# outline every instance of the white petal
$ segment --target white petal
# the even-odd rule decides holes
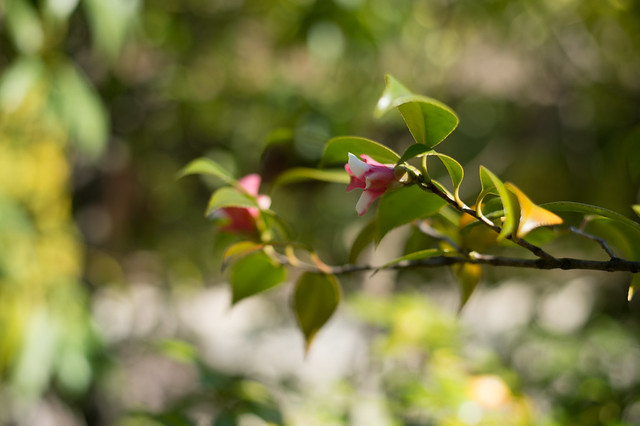
[[[361,160],[357,158],[353,153],[349,153],[348,165],[353,175],[362,180],[364,174],[370,169],[370,166]]]
[[[374,195],[371,191],[363,191],[356,205],[356,211],[360,217],[362,216],[376,199],[378,195]]]

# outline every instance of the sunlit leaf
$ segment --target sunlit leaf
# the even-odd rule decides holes
[[[13,0],[3,2],[4,8],[4,17],[10,35],[13,39],[15,45],[21,53],[28,55],[33,54],[42,47],[44,40],[44,32],[36,9],[33,2],[26,0]]]
[[[222,262],[222,270],[224,271],[229,264],[239,259],[264,248],[265,244],[248,241],[244,241],[233,244],[226,249],[223,255]]]
[[[135,21],[136,14],[141,3],[141,0],[84,0],[85,9],[87,13],[93,40],[99,50],[112,60],[116,59]]]
[[[211,159],[202,157],[204,158],[197,158],[186,165],[178,174],[178,178],[180,178],[188,175],[199,174],[212,176],[222,180],[226,183],[234,185],[238,185],[236,180],[232,176],[231,174],[215,161]]]
[[[520,216],[516,235],[518,238],[522,238],[534,229],[543,226],[561,225],[563,221],[559,216],[533,203],[518,187],[511,183],[506,183],[505,187],[515,195],[518,201],[520,208]]]
[[[235,207],[258,208],[257,202],[252,198],[243,193],[242,193],[235,189],[230,187],[224,187],[215,191],[210,198],[206,212],[206,216],[215,210],[226,207]]]
[[[332,164],[346,164],[348,160],[348,154],[351,153],[360,158],[360,154],[365,154],[377,161],[381,163],[386,163],[395,164],[400,157],[396,152],[379,143],[365,138],[348,136],[333,138],[327,142],[321,161],[321,167]]]
[[[335,183],[348,184],[350,179],[344,168],[336,170],[325,170],[310,168],[293,168],[281,173],[276,179],[273,184],[274,189],[279,186],[312,180]]]
[[[460,305],[459,309],[463,308],[474,291],[482,276],[482,266],[478,264],[466,263],[461,263],[452,266],[452,269],[460,285],[461,292],[460,293]]]
[[[639,216],[640,216],[640,205],[633,205],[632,208],[635,213]]]
[[[425,154],[427,157],[434,156],[438,158],[443,164],[447,170],[452,182],[453,188],[453,197],[460,206],[464,205],[459,195],[459,189],[464,176],[464,171],[459,162],[447,155],[430,150]],[[426,177],[430,179],[426,166],[426,162],[423,162],[423,172],[425,173]]]
[[[44,76],[44,67],[42,63],[39,59],[28,57],[20,58],[12,62],[2,73],[2,78],[0,81],[0,108],[10,111],[13,111],[19,107],[31,89],[33,89]]]
[[[628,293],[628,301],[632,300],[636,291],[640,286],[640,273],[635,273],[637,274],[633,274],[631,282],[629,286]]]
[[[273,287],[284,281],[286,277],[286,269],[282,266],[276,263],[265,253],[261,251],[241,258],[235,262],[231,268],[230,280],[232,289],[232,303],[234,304],[243,299],[264,291]]]
[[[457,126],[459,121],[454,111],[446,105],[432,98],[413,94],[391,75],[386,75],[386,86],[382,96],[377,103],[376,114],[381,115],[394,107],[399,110],[416,142],[434,147],[447,137]]]
[[[439,249],[427,249],[415,252],[414,252],[393,260],[389,262],[378,268],[376,271],[387,269],[392,266],[401,264],[405,263],[408,264],[412,261],[426,259],[438,256],[441,256],[447,253],[446,251]]]
[[[293,308],[299,327],[305,338],[307,351],[316,334],[326,323],[331,317],[339,304],[340,298],[340,287],[338,281],[334,275],[306,272],[297,280],[293,300]]]
[[[352,245],[349,255],[349,263],[355,263],[362,252],[366,247],[374,241],[376,233],[377,223],[375,219],[365,225],[356,237]]]
[[[439,211],[447,203],[443,199],[432,193],[424,191],[417,186],[408,186],[397,190],[386,193],[381,197],[377,212],[377,222],[376,241],[380,242],[385,235],[391,230],[395,228],[408,223],[416,219],[427,217],[433,215]]]
[[[518,226],[519,214],[518,208],[509,192],[502,181],[485,167],[480,166],[480,177],[483,188],[476,202],[477,210],[478,214],[488,220],[489,220],[482,212],[482,203],[485,196],[491,193],[496,193],[499,195],[503,208],[505,220],[502,225],[502,229],[498,236],[498,242],[514,234]]]

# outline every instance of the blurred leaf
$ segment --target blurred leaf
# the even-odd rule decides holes
[[[144,419],[146,421],[151,421],[153,425],[168,426],[195,426],[195,423],[188,418],[187,415],[177,410],[168,411],[160,414],[156,414],[140,410],[131,412],[130,416],[134,418]],[[142,424],[150,424],[146,422]]]
[[[449,156],[432,150],[425,153],[427,157],[434,156],[441,160],[447,170],[452,182],[453,188],[453,197],[460,206],[464,205],[459,195],[459,189],[464,176],[464,171],[462,166],[456,160]],[[431,180],[428,173],[426,166],[424,166],[423,171],[428,179]]]
[[[221,208],[228,207],[260,208],[253,198],[230,187],[224,187],[215,191],[210,198],[206,212],[207,216],[214,211]]]
[[[65,20],[70,16],[77,6],[80,0],[46,0],[46,8],[48,12],[59,19]]]
[[[636,291],[640,286],[640,273],[635,273],[637,274],[633,274],[632,279],[629,286],[628,293],[628,301],[630,302],[633,298]]]
[[[482,266],[477,264],[465,263],[461,263],[452,266],[452,269],[460,285],[461,290],[460,297],[460,310],[463,308],[474,291],[481,278],[482,272]]]
[[[20,106],[31,89],[33,89],[39,81],[43,78],[45,71],[42,63],[38,58],[21,57],[9,65],[2,73],[2,78],[0,82],[0,108],[11,112],[15,110]]]
[[[323,167],[327,165],[339,163],[346,164],[348,161],[348,154],[351,153],[360,158],[360,154],[365,154],[377,161],[381,163],[386,163],[395,164],[400,157],[394,151],[379,143],[365,138],[357,137],[345,136],[333,138],[327,142],[321,161],[320,166]]]
[[[178,179],[188,175],[197,174],[201,174],[213,176],[220,179],[226,183],[236,186],[240,184],[233,178],[229,172],[212,159],[206,158],[197,158],[186,165],[178,174]]]
[[[197,349],[192,345],[184,341],[173,339],[165,339],[158,343],[159,352],[165,356],[174,360],[188,364],[194,364],[198,359]]]
[[[533,203],[518,187],[511,183],[506,183],[505,187],[515,195],[518,201],[520,208],[520,217],[518,227],[516,234],[517,238],[522,238],[535,228],[543,226],[561,225],[563,221],[559,216]]]
[[[630,260],[640,260],[640,230],[636,228],[632,228],[623,222],[617,221],[606,217],[598,216],[594,216],[589,218],[584,230],[590,234],[604,239],[611,246],[615,247],[621,252],[623,256]]]
[[[271,288],[279,284],[285,280],[286,276],[286,269],[282,266],[275,263],[265,252],[258,252],[246,256],[236,261],[232,266],[230,278],[232,289],[232,304],[235,304],[241,300]]]
[[[386,193],[381,197],[377,212],[377,227],[375,239],[379,243],[386,234],[391,230],[397,227],[408,223],[414,220],[430,216],[438,212],[447,203],[443,199],[432,193],[426,192],[414,185],[401,188],[397,190]]]
[[[228,265],[238,260],[239,259],[264,248],[266,246],[262,244],[249,241],[243,241],[234,244],[227,248],[223,254],[222,265],[221,269],[224,271]]]
[[[485,217],[482,212],[482,203],[485,196],[491,193],[497,193],[502,203],[505,217],[504,223],[502,225],[502,229],[498,236],[498,242],[513,234],[517,228],[519,216],[519,212],[509,192],[501,180],[486,168],[480,165],[480,177],[482,185],[482,190],[476,202],[477,210],[480,216]]]
[[[350,182],[349,176],[344,169],[332,170],[322,170],[311,168],[293,168],[281,173],[276,179],[273,184],[273,189],[280,186],[310,180],[314,180],[326,182],[346,184]]]
[[[391,75],[386,75],[386,86],[382,96],[377,103],[376,114],[380,116],[395,107],[399,110],[416,142],[434,147],[447,137],[457,126],[459,121],[457,116],[453,110],[444,104],[432,98],[413,94],[403,85]]]
[[[307,352],[313,339],[318,331],[322,328],[331,317],[339,304],[340,298],[340,287],[338,281],[334,275],[306,272],[298,279],[296,284],[293,301],[293,309],[300,329],[305,336],[306,346]]]
[[[127,36],[133,25],[141,2],[138,0],[83,0],[90,24],[91,32],[93,36],[93,41],[99,50],[112,60],[116,59],[125,41]]]
[[[355,264],[359,256],[366,247],[374,241],[376,232],[377,224],[376,219],[372,219],[368,224],[363,227],[356,237],[352,245],[349,255],[349,263]]]
[[[445,255],[447,253],[445,250],[437,249],[426,249],[420,251],[414,252],[393,260],[376,269],[375,273],[376,272],[404,262],[408,263],[415,260],[427,259],[433,257]]]
[[[639,216],[640,216],[640,205],[633,205],[632,208],[635,213]]]
[[[109,129],[107,114],[99,96],[83,75],[73,66],[68,64],[63,64],[56,69],[53,78],[53,85],[51,95],[52,104],[70,133],[72,139],[77,145],[81,152],[90,159],[94,160],[101,155],[105,148]]]
[[[4,2],[4,15],[9,32],[13,40],[15,45],[22,54],[29,55],[33,54],[42,48],[44,40],[44,32],[37,11],[30,1],[24,0],[12,0]]]

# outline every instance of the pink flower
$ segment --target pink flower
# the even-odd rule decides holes
[[[356,210],[359,216],[363,216],[374,201],[397,183],[394,174],[394,165],[378,163],[370,157],[366,155],[361,155],[362,160],[358,159],[354,154],[349,153],[349,158],[345,168],[351,179],[346,191],[350,191],[356,188],[363,188],[364,190],[356,205]]]
[[[227,223],[220,230],[236,233],[252,233],[257,230],[256,221],[259,215],[259,208],[255,207],[224,207],[214,212],[213,215],[216,218],[223,218]],[[238,182],[248,195],[255,197],[260,208],[265,209],[269,208],[271,201],[269,197],[265,195],[259,195],[258,192],[261,181],[259,174],[251,174],[241,178]]]

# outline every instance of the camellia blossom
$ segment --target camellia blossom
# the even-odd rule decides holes
[[[227,223],[220,230],[236,233],[252,233],[257,229],[256,224],[256,220],[259,215],[259,209],[256,207],[224,207],[214,212],[213,217],[225,220]],[[248,195],[255,196],[260,209],[268,209],[272,200],[267,196],[258,194],[261,181],[261,177],[257,174],[250,174],[240,179],[238,182]]]
[[[352,178],[347,188],[347,192],[357,188],[363,188],[363,192],[356,205],[356,210],[359,216],[364,215],[373,202],[391,188],[398,184],[394,174],[394,165],[388,164],[381,164],[364,154],[360,156],[362,160],[357,158],[354,154],[349,153],[348,163],[345,165],[345,169]]]

